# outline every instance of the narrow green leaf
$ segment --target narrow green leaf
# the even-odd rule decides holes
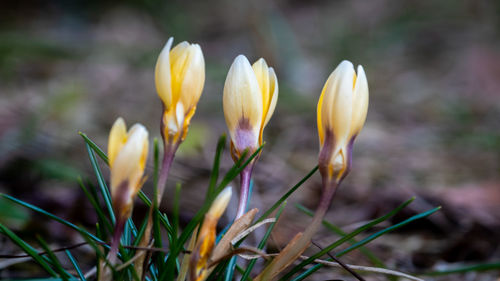
[[[275,217],[275,222],[271,223],[269,227],[264,236],[260,242],[258,246],[258,249],[262,250],[266,244],[269,237],[284,209],[287,201],[284,201],[281,205]],[[257,260],[253,258],[249,263],[240,280],[243,281],[249,279],[250,274]]]
[[[97,160],[93,151],[90,145],[86,144],[87,149],[91,164],[98,181],[98,184],[101,190],[102,195],[107,209],[109,213],[112,223],[115,224],[115,216],[113,211],[111,197],[110,192],[103,177],[102,173],[97,162]]]
[[[173,239],[174,243],[176,243],[179,225],[179,216],[180,200],[181,188],[181,184],[177,182],[174,197],[173,216],[173,225],[174,235]]]
[[[127,269],[120,272],[118,272],[118,274],[124,276],[128,276],[125,278],[116,278],[119,280],[130,280],[132,279],[136,281],[140,281],[140,278],[137,273],[133,264],[129,264],[125,269]],[[121,244],[119,249],[123,263],[128,262],[133,256],[130,252],[125,249]]]
[[[366,244],[379,237],[387,233],[395,230],[411,222],[419,219],[424,218],[432,214],[441,209],[441,207],[440,206],[430,210],[413,216],[401,222],[389,227],[374,234],[364,239],[342,251],[339,252],[335,255],[339,257]]]
[[[393,231],[413,221],[424,218],[428,216],[441,209],[441,207],[437,207],[430,210],[416,215],[409,218],[399,223],[382,230],[366,238],[346,249],[335,254],[336,257],[340,257],[345,254],[346,254],[355,249],[370,242],[375,239],[391,231]],[[318,270],[324,265],[321,264],[317,264],[312,267],[297,277],[292,280],[297,281],[302,280]],[[313,255],[316,256],[312,261],[317,258],[317,255]],[[327,261],[331,261],[330,257]],[[324,251],[323,249],[320,253]]]
[[[160,222],[159,223],[160,217],[160,212],[154,212],[153,215],[153,228],[154,246],[158,248],[162,248],[163,246],[161,233]],[[164,268],[164,264],[165,254],[161,252],[158,252],[153,254],[156,258],[156,266],[160,271]]]
[[[158,194],[158,187],[159,167],[159,148],[158,139],[154,138],[153,144],[154,142],[153,159],[153,166],[154,164],[153,171],[153,177],[154,195],[154,201],[156,205]]]
[[[148,212],[145,218],[142,222],[134,241],[133,246],[138,246],[144,235],[148,221],[149,211]]]
[[[48,217],[53,220],[54,220],[75,230],[81,233],[83,233],[87,236],[100,243],[104,243],[103,241],[94,235],[90,233],[84,229],[77,226],[69,222],[50,213],[42,209],[31,204],[25,202],[6,194],[0,194],[3,197],[10,200],[15,203],[27,208],[28,208],[36,212],[44,215]]]
[[[265,212],[264,213],[256,222],[259,222],[266,218],[277,208],[293,193],[307,180],[318,170],[318,166],[315,166],[311,171],[294,186],[287,191],[284,195]]]
[[[238,265],[236,265],[236,270],[241,274],[243,274],[245,270],[240,266]],[[252,278],[248,277],[243,280],[246,280],[251,281],[251,279]]]
[[[241,157],[226,174],[221,182],[215,190],[213,195],[206,199],[204,204],[201,208],[195,215],[184,229],[177,242],[177,244],[172,247],[166,262],[166,270],[161,275],[159,279],[163,281],[168,280],[173,280],[177,257],[183,248],[183,246],[203,217],[209,208],[216,195],[220,192],[259,154],[263,147],[262,144],[245,162],[246,152],[243,153]]]
[[[486,263],[480,264],[470,265],[459,267],[443,270],[435,271],[421,274],[423,275],[432,276],[436,276],[452,274],[461,273],[480,271],[499,270],[500,270],[500,262],[495,262],[497,263]]]
[[[224,277],[224,272],[225,270],[228,266],[230,259],[227,259],[217,264],[215,268],[206,280],[207,281],[212,281],[216,280],[218,281],[222,281]]]
[[[335,248],[351,239],[360,233],[386,220],[394,215],[409,204],[414,201],[415,197],[411,198],[390,212],[385,215],[374,220],[358,228],[352,232],[326,247],[322,250],[309,258],[303,261],[291,269],[291,271],[281,278],[280,281],[286,280],[290,280],[293,275],[307,265],[314,261],[315,259],[320,257],[329,252]]]
[[[67,281],[74,276],[71,275],[67,272],[59,261],[59,260],[53,252],[49,247],[47,243],[39,236],[37,234],[37,239],[40,245],[43,249],[51,262],[52,265],[59,274],[59,277],[64,280]]]
[[[166,215],[162,213],[157,210],[159,217],[160,221],[167,231],[169,235],[173,235],[173,229],[171,224]],[[146,207],[150,207],[152,203],[150,199],[141,191],[140,191],[138,195],[138,197],[148,206]]]
[[[68,258],[74,267],[81,281],[86,281],[86,278],[85,278],[83,273],[76,260],[70,252],[69,250],[65,250],[65,252]]]
[[[98,155],[107,165],[109,165],[109,161],[107,156],[93,141],[89,138],[88,138],[86,134],[82,132],[79,132],[79,135],[83,138],[87,145],[89,145]]]
[[[224,133],[219,139],[217,145],[215,153],[214,159],[210,176],[209,186],[207,190],[207,196],[212,194],[214,189],[216,186],[219,174],[220,162],[221,157],[223,152],[225,148],[226,139],[226,135]]]
[[[0,222],[0,231],[6,235],[27,254],[31,256],[41,267],[51,275],[55,277],[57,277],[57,273],[53,270],[47,262],[49,261],[44,257],[39,255],[37,251],[31,246],[2,224]]]
[[[359,249],[361,253],[363,253],[372,263],[374,265],[378,267],[387,268],[383,262],[372,252],[368,249],[364,247],[360,247]],[[349,235],[345,232],[339,227],[325,220],[322,221],[323,225],[328,229],[340,236],[344,236]],[[299,204],[294,205],[301,211],[311,217],[313,217],[315,213],[311,210]],[[359,242],[355,239],[353,238],[348,240],[348,241],[351,245],[356,243]]]
[[[122,235],[120,238],[120,244],[123,245],[130,245],[131,243],[131,227],[130,223],[131,219],[129,218],[125,224],[124,227]],[[131,251],[130,249],[126,249],[126,248],[124,249],[127,253]]]
[[[107,262],[106,255],[101,249],[103,246],[109,249],[109,246],[103,243],[99,242],[101,244],[98,244],[85,233],[80,231],[79,233],[80,233],[82,237],[88,244],[92,249],[93,247],[93,251],[96,255],[96,260],[99,261],[101,260],[105,262],[107,266],[109,266],[112,270],[114,272],[116,271],[113,265],[112,265]],[[96,224],[96,232],[100,232],[101,226],[98,224]],[[97,266],[98,271],[99,271],[100,266]],[[96,273],[99,275],[99,272]]]
[[[224,280],[225,281],[232,281],[236,265],[237,256],[232,256],[230,260],[228,265],[225,271]]]
[[[97,203],[96,199],[89,191],[85,186],[81,178],[76,179],[78,182],[80,187],[91,204],[96,212],[97,215],[99,220],[100,224],[104,224],[104,225],[110,234],[113,230],[113,228],[111,225],[108,218],[107,218],[98,202]]]

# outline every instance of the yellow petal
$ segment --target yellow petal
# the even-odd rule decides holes
[[[270,90],[269,92],[270,86],[269,71],[268,66],[264,59],[262,58],[261,58],[255,62],[252,66],[254,72],[260,89],[263,107],[263,114],[267,113],[267,108],[270,102]]]
[[[323,122],[323,112],[322,114],[323,108],[323,101],[327,84],[329,83],[330,77],[325,84],[323,88],[318,102],[317,109],[317,126],[320,144],[320,146],[323,146],[325,130],[325,124],[329,124],[329,122]]]
[[[264,127],[266,126],[274,112],[277,102],[279,89],[278,88],[278,81],[274,70],[271,66],[269,69],[269,79],[270,77],[269,86],[269,91],[270,95],[265,113],[265,120],[263,126]]]
[[[187,66],[189,61],[189,51],[188,53],[189,46],[188,42],[184,41],[175,46],[170,52],[170,65],[171,75],[172,103],[176,104],[180,97],[182,84],[187,70]]]
[[[125,143],[127,139],[127,134],[125,121],[120,116],[115,122],[112,127],[109,135],[108,144],[108,154],[109,166],[112,167],[115,159],[118,153],[121,149]]]
[[[191,109],[195,107],[202,93],[203,88],[205,80],[205,64],[203,54],[199,45],[197,44],[193,44],[186,48],[187,57],[183,71],[184,71],[180,87],[180,99],[182,102],[186,111],[190,111]]]

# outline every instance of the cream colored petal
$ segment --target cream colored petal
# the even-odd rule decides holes
[[[232,188],[229,186],[222,191],[221,191],[212,204],[207,214],[212,217],[217,221],[222,215],[226,209],[229,202],[231,198],[232,192]]]
[[[170,52],[170,55],[172,63],[173,65],[173,62],[178,60],[184,53],[186,53],[190,45],[187,41],[184,41],[179,43],[175,46],[174,46]]]
[[[263,58],[261,58],[255,62],[252,66],[253,71],[254,71],[260,89],[263,107],[263,111],[264,115],[267,111],[267,108],[269,104],[270,98],[270,94],[269,87],[270,89],[269,69],[267,64]]]
[[[365,122],[367,113],[369,101],[369,92],[367,79],[363,67],[359,64],[357,71],[357,76],[356,83],[354,89],[354,95],[352,116],[350,138],[355,135],[359,134]]]
[[[224,115],[227,123],[232,140],[235,141],[235,131],[240,121],[245,120],[251,127],[252,131],[258,136],[262,119],[262,101],[259,86],[253,70],[245,56],[239,55],[234,61],[229,71],[224,85],[223,102]]]
[[[139,184],[144,172],[145,163],[147,156],[147,151],[148,145],[144,145],[148,140],[148,133],[144,126],[140,125],[134,125],[133,133],[129,137],[127,141],[118,154],[111,169],[111,179],[112,195],[116,192],[116,188],[123,182],[128,181],[129,186],[135,187]]]
[[[161,99],[166,107],[167,110],[169,110],[172,104],[171,72],[170,65],[170,49],[172,45],[173,41],[173,37],[170,37],[167,42],[165,46],[161,52],[158,58],[155,69],[155,83],[158,94]]]
[[[130,139],[135,135],[139,135],[139,138],[141,138],[143,142],[141,161],[140,162],[141,170],[144,171],[145,166],[148,153],[148,144],[149,146],[148,137],[148,132],[146,128],[141,124],[138,123],[133,125],[130,129],[128,133],[128,139]]]
[[[115,159],[118,153],[126,142],[127,138],[126,124],[123,118],[119,117],[114,123],[110,131],[108,142],[108,156],[109,166],[112,167]]]
[[[188,112],[191,108],[195,107],[202,93],[205,81],[205,64],[203,54],[201,49],[198,44],[191,44],[186,50],[188,57],[185,64],[185,70],[183,79],[180,91],[180,99],[184,105],[185,111]]]
[[[267,111],[265,114],[265,120],[263,126],[264,127],[266,126],[274,112],[277,102],[279,90],[277,77],[273,68],[271,66],[269,69],[270,86],[269,88],[270,94],[270,98],[268,106]]]
[[[180,130],[183,126],[185,115],[185,111],[182,102],[178,102],[178,103],[176,106],[176,124],[177,130]]]
[[[333,75],[333,79],[327,86],[325,99],[323,105],[323,110],[327,105],[329,108],[329,121],[334,134],[336,145],[337,148],[345,146],[349,134],[352,113],[353,85],[355,77],[354,67],[351,62],[343,61],[339,65],[332,75]]]

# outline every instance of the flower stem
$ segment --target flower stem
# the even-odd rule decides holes
[[[291,264],[296,259],[304,252],[311,242],[312,238],[316,233],[321,225],[323,219],[331,204],[332,199],[340,182],[329,180],[325,176],[323,179],[323,190],[320,202],[317,208],[314,216],[310,224],[306,228],[304,232],[296,235],[295,237],[267,267],[253,280],[270,280]]]
[[[156,189],[157,193],[157,199],[156,203],[159,208],[162,199],[169,173],[176,151],[179,146],[180,142],[172,143],[164,143],[164,154],[162,164],[159,175]]]
[[[337,182],[328,180],[323,180],[323,190],[321,198],[312,221],[305,231],[304,236],[309,238],[309,242],[311,240],[313,235],[317,232],[318,228],[321,226],[323,219],[331,204],[332,200],[337,188],[338,184]]]
[[[116,264],[118,249],[120,242],[121,236],[123,232],[126,220],[127,219],[121,216],[117,218],[116,225],[115,225],[113,237],[112,237],[110,250],[108,254],[108,262],[112,265]]]
[[[241,171],[240,176],[240,194],[236,216],[235,220],[236,219],[240,218],[246,212],[249,193],[249,189],[253,167],[253,163],[250,163]]]
[[[151,238],[151,234],[153,226],[153,218],[152,216],[155,208],[159,208],[163,195],[168,177],[169,172],[177,149],[181,142],[167,143],[167,141],[164,137],[164,153],[163,157],[162,164],[159,174],[157,184],[155,187],[156,201],[152,202],[148,214],[148,219],[146,229],[142,238],[139,244],[140,246],[145,247],[150,244]],[[139,276],[144,276],[144,265],[146,258],[144,254],[141,258],[140,256],[135,263],[135,269]]]

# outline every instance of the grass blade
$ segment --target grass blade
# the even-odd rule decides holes
[[[226,135],[224,133],[219,139],[217,145],[212,168],[210,176],[209,186],[207,190],[207,196],[212,195],[213,191],[216,186],[219,174],[220,160],[223,152],[225,148],[226,139]]]
[[[430,210],[413,216],[401,222],[389,227],[374,234],[364,239],[342,251],[336,254],[338,255],[335,255],[339,257],[350,252],[351,251],[356,249],[360,247],[387,233],[395,230],[411,222],[419,219],[424,218],[432,214],[441,209],[441,207],[440,206]]]
[[[153,154],[153,176],[154,196],[154,201],[156,205],[157,199],[158,193],[157,195],[158,189],[159,167],[159,146],[158,139],[154,137]]]
[[[65,252],[68,258],[74,267],[81,281],[86,281],[86,278],[85,278],[83,273],[76,260],[70,252],[69,250],[65,250]]]
[[[75,230],[85,235],[100,243],[104,243],[103,241],[94,235],[90,233],[84,229],[77,226],[69,222],[50,213],[42,209],[31,204],[27,203],[23,201],[6,194],[0,194],[3,197],[15,203],[32,210],[36,212],[44,215],[48,217],[53,220],[54,220]]]
[[[58,277],[57,273],[53,270],[47,262],[48,262],[46,258],[42,256],[40,256],[36,250],[31,246],[6,227],[2,224],[0,222],[0,231],[10,238],[13,242],[17,245],[25,252],[29,255],[46,271],[51,275],[55,277]]]
[[[346,254],[355,249],[366,244],[379,237],[387,233],[395,230],[413,221],[424,218],[428,216],[441,209],[441,207],[437,207],[430,210],[413,216],[399,223],[384,229],[364,239],[344,250],[334,255],[337,257],[340,257],[345,254]],[[302,280],[318,270],[324,265],[321,264],[317,264],[312,267],[297,277],[292,280],[297,281]],[[312,261],[318,257],[317,253]],[[331,259],[327,259],[327,261],[331,261]],[[324,252],[324,250],[319,252],[321,253]],[[305,261],[308,261],[312,258],[310,258]],[[324,253],[320,255],[321,257]]]
[[[377,257],[376,257],[374,253],[364,247],[360,247],[359,249],[361,253],[363,253],[375,266],[379,267],[386,268],[385,264]],[[340,236],[344,236],[349,235],[345,232],[339,227],[325,220],[323,220],[323,225],[328,229]],[[311,217],[315,214],[314,213],[313,211],[299,204],[294,205],[301,211]],[[358,242],[358,241],[353,238],[348,240],[349,244],[354,244]]]
[[[229,281],[233,280],[233,277],[236,265],[237,256],[232,256],[230,260],[228,265],[226,268],[224,276],[224,281]]]
[[[103,177],[102,173],[99,167],[93,150],[91,146],[87,143],[86,144],[86,145],[91,164],[98,181],[98,184],[101,190],[102,195],[107,209],[109,213],[112,223],[115,224],[115,216],[113,211],[111,197],[110,192]]]
[[[473,265],[469,265],[450,269],[436,271],[427,273],[424,273],[421,275],[434,276],[446,275],[450,274],[463,273],[475,271],[500,270],[500,262],[495,262],[497,263],[486,263]]]
[[[282,213],[286,205],[286,201],[284,201],[281,205],[275,217],[275,222],[271,223],[269,227],[264,236],[260,242],[258,246],[258,249],[262,250],[266,244],[269,237],[276,224]],[[249,263],[246,269],[242,274],[240,281],[243,281],[249,279],[250,274],[257,260],[253,258]]]
[[[321,251],[317,253],[309,258],[303,261],[298,265],[291,269],[291,271],[281,278],[280,281],[286,280],[290,280],[291,277],[305,266],[313,262],[317,258],[318,258],[351,239],[360,233],[386,220],[394,215],[415,200],[415,196],[411,198],[390,212],[385,215],[374,220],[358,228],[352,232],[326,247]]]
[[[79,135],[83,138],[87,145],[89,145],[98,155],[108,166],[109,164],[109,160],[107,156],[90,138],[88,138],[86,134],[82,132],[79,132]]]
[[[59,260],[53,252],[49,247],[47,243],[39,236],[37,234],[37,241],[38,239],[40,245],[43,249],[51,262],[52,265],[59,274],[60,278],[66,281],[73,277],[73,276],[68,273],[63,267]]]
[[[270,208],[256,221],[256,223],[261,221],[266,218],[277,208],[293,193],[307,180],[318,170],[318,166],[315,166],[311,171],[294,186],[291,188]]]
[[[169,235],[173,235],[173,229],[171,224],[167,216],[157,210],[156,209],[155,213],[158,213],[160,221],[167,231]],[[138,197],[148,206],[146,207],[150,207],[152,203],[150,199],[141,191],[140,191],[138,195]]]
[[[85,186],[81,178],[78,178],[77,180],[82,190],[89,201],[94,208],[98,217],[99,221],[100,224],[104,224],[109,234],[110,233],[114,230],[111,224],[96,199],[88,190]]]
[[[259,154],[263,147],[262,144],[245,162],[246,156],[245,152],[241,157],[226,174],[222,181],[216,188],[213,194],[207,197],[204,204],[187,225],[177,241],[177,244],[172,247],[166,262],[166,270],[161,275],[159,279],[163,281],[168,280],[174,280],[174,271],[177,263],[176,258],[183,248],[183,246],[203,217],[209,208],[216,195],[220,192]]]

